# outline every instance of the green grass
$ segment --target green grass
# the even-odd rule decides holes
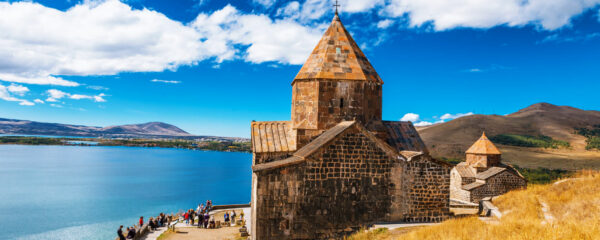
[[[521,168],[515,165],[514,167],[525,177],[529,184],[547,184],[552,182],[558,179],[565,178],[573,176],[574,172],[565,170],[557,169],[538,168],[536,169],[525,168]]]
[[[441,160],[448,163],[455,165],[456,165],[461,162],[465,160],[455,158],[451,158],[441,157],[441,159],[439,160]]]
[[[591,128],[592,129],[584,128],[575,128],[575,132],[580,135],[584,136],[587,138],[586,143],[586,149],[588,150],[597,149],[595,150],[600,150],[600,125],[596,125]]]
[[[569,142],[565,141],[552,139],[551,137],[542,135],[536,136],[523,135],[509,134],[501,134],[490,138],[491,141],[498,144],[513,146],[526,147],[551,148],[555,149],[560,148],[569,148],[570,146]]]
[[[15,136],[8,136],[6,137],[0,137],[0,144],[9,144],[30,145],[59,145],[63,144],[62,140],[54,138],[29,137]]]

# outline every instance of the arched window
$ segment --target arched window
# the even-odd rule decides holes
[[[340,108],[343,108],[344,106],[344,100],[342,97],[340,100]]]

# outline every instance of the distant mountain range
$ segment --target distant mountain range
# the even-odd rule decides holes
[[[69,136],[102,137],[127,137],[138,138],[142,137],[155,138],[179,138],[194,139],[201,138],[207,140],[243,141],[243,138],[218,137],[212,136],[195,136],[173,125],[160,122],[152,122],[140,124],[134,124],[114,126],[102,127],[63,124],[55,123],[48,123],[24,120],[4,119],[0,117],[0,134],[31,135]]]
[[[593,168],[600,169],[600,152],[585,150],[587,137],[577,134],[576,128],[593,128],[600,124],[600,111],[583,110],[567,106],[558,106],[547,103],[538,103],[506,116],[494,115],[474,115],[463,117],[444,123],[418,128],[420,134],[431,153],[435,157],[457,158],[464,159],[467,148],[477,140],[484,131],[489,138],[500,135],[507,134],[534,136],[547,136],[553,139],[569,142],[570,147],[565,149],[546,149],[509,146],[499,146],[503,154],[503,159],[521,166],[574,169],[579,168]]]

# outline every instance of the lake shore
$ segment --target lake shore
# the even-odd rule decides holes
[[[48,137],[26,136],[0,136],[0,144],[23,145],[32,145],[83,146],[115,146],[138,147],[173,148],[181,149],[214,151],[229,152],[251,152],[251,146],[250,142],[205,141],[200,141],[177,139],[154,139],[134,138],[130,139],[110,138],[92,138],[70,137]]]

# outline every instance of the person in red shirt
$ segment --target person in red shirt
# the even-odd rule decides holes
[[[139,220],[139,224],[141,228],[142,227],[144,222],[143,217],[142,215]]]
[[[189,224],[189,211],[185,213],[184,216],[184,217],[186,224]]]

